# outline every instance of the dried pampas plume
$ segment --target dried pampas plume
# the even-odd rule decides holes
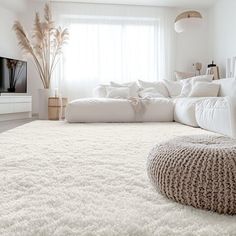
[[[34,62],[43,84],[44,88],[49,88],[53,72],[57,63],[58,57],[62,52],[62,49],[65,43],[67,42],[69,34],[67,29],[61,29],[61,27],[56,28],[52,19],[52,15],[50,7],[47,3],[44,9],[44,21],[41,21],[40,17],[38,13],[35,14],[34,24],[33,29],[33,33],[31,39],[28,36],[25,30],[19,21],[16,21],[13,26],[13,29],[15,32],[19,42],[19,45],[24,53],[32,56]]]

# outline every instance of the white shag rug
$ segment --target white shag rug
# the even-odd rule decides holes
[[[0,135],[0,236],[7,236],[78,236],[129,236],[149,236],[153,235],[162,236],[182,235],[187,236],[224,236],[236,235],[236,216],[225,216],[181,205],[167,199],[156,192],[149,182],[146,172],[146,160],[149,150],[158,142],[181,135],[203,134],[208,132],[173,123],[117,124],[69,124],[62,122],[36,121],[1,134]]]

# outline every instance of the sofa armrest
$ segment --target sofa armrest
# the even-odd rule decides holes
[[[235,117],[232,113],[231,105],[229,101],[229,98],[210,98],[202,101],[197,104],[196,105],[196,120],[199,126],[204,129],[214,132],[222,134],[230,137],[234,137],[234,128],[232,125],[235,119]]]

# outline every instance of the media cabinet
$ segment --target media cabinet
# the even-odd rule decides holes
[[[12,120],[19,119],[31,118],[32,116],[32,96],[22,95],[17,96],[1,94],[0,99],[0,121]]]

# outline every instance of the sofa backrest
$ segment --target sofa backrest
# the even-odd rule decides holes
[[[221,97],[232,96],[230,97],[236,96],[236,78],[224,78],[226,79],[215,80],[212,82],[220,85],[220,88],[218,96]]]

